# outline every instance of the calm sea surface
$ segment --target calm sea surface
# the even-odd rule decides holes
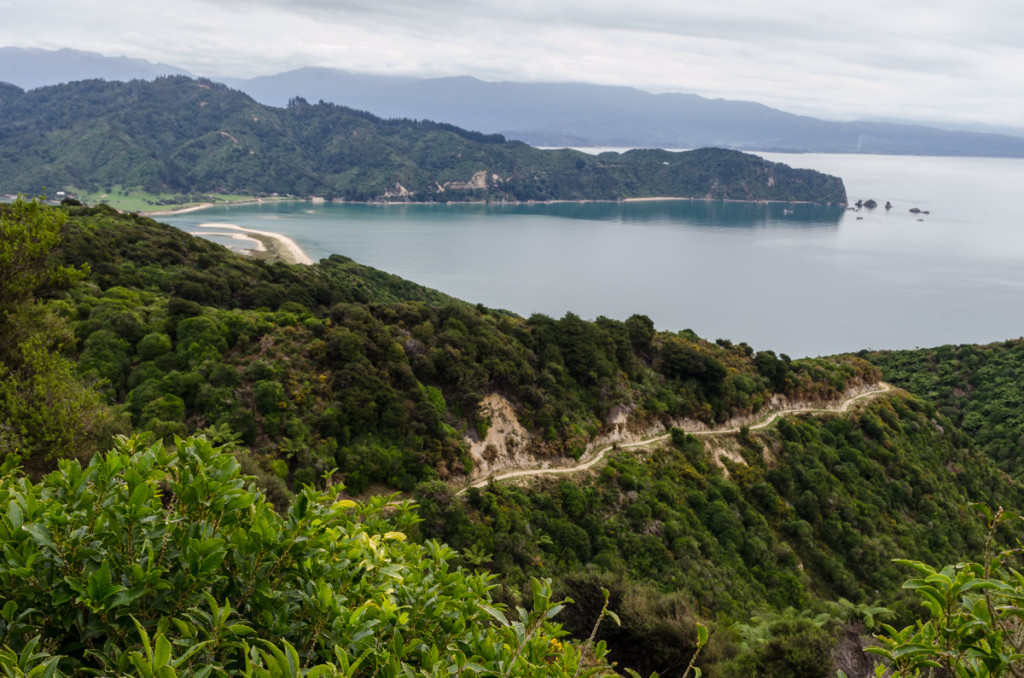
[[[813,206],[674,201],[506,206],[460,205],[316,205],[306,202],[207,210],[160,219],[193,233],[201,223],[228,223],[290,235],[314,260],[335,252],[469,301],[528,315],[537,312],[560,318],[567,310],[589,319],[602,315],[623,320],[635,312],[649,315],[660,330],[692,329],[708,339],[725,338],[797,357],[859,350],[992,342],[1024,335],[1024,223],[1020,213],[1024,187],[1024,160],[1007,159],[811,154],[761,154],[769,159],[842,176],[851,202],[874,198],[880,207],[855,211]],[[912,206],[931,214],[911,215]]]

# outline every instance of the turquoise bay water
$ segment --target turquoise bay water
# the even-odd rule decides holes
[[[851,202],[873,198],[881,205],[873,210],[848,211],[820,206],[677,201],[499,206],[473,205],[340,205],[303,202],[204,210],[160,219],[193,233],[201,223],[228,223],[286,234],[315,260],[336,252],[469,301],[528,315],[535,312],[559,317],[569,310],[587,319],[601,315],[622,319],[639,312],[650,316],[660,330],[692,329],[708,339],[725,338],[797,357],[858,350],[999,341],[1024,335],[1024,319],[1018,310],[1024,300],[1024,228],[1018,198],[1024,185],[1024,160],[811,154],[762,154],[770,159],[843,176]],[[928,215],[910,214],[911,206],[930,211]],[[888,212],[882,207],[888,199],[895,206]]]

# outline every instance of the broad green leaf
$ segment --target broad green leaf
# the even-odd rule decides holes
[[[615,622],[617,626],[621,626],[621,620],[618,614],[613,611],[609,609],[605,611],[605,614]]]
[[[151,664],[153,660],[153,652],[149,636],[138,620],[133,615],[131,618],[136,627],[143,644],[143,646],[146,656],[147,661]]]
[[[988,524],[991,524],[994,518],[991,508],[986,504],[979,502],[968,504],[968,507],[977,511],[982,514]]]
[[[163,633],[159,633],[155,639],[154,646],[154,658],[153,662],[156,667],[162,667],[170,664],[171,654],[171,646]]]
[[[912,568],[921,574],[927,576],[935,573],[935,569],[921,562],[903,559],[893,559],[892,562]]]
[[[509,626],[509,623],[504,614],[496,608],[486,604],[481,604],[480,608],[499,622],[503,626]]]
[[[86,590],[88,597],[94,601],[102,601],[107,595],[111,587],[111,573],[109,567],[108,562],[104,561],[102,565],[89,576]]]
[[[22,526],[22,529],[31,535],[34,541],[40,546],[56,551],[56,547],[44,530],[41,526],[34,524],[27,524]]]
[[[701,623],[696,623],[697,641],[697,647],[701,648],[707,643],[708,637],[708,629]]]
[[[23,513],[17,501],[13,499],[9,503],[7,513],[8,518],[11,522],[13,529],[19,529],[22,525],[24,521],[23,518]]]
[[[893,650],[890,655],[893,659],[897,659],[922,654],[929,654],[934,652],[934,648],[930,646],[910,644],[906,645],[903,645]]]

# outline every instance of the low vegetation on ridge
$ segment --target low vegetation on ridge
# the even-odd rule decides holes
[[[865,352],[861,355],[879,367],[892,382],[934,403],[939,410],[969,435],[1001,469],[1019,479],[1024,475],[1024,458],[1021,454],[1021,446],[1024,441],[1024,338],[986,345],[948,345],[935,348],[899,351]]]

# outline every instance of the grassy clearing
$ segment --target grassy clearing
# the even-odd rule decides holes
[[[225,203],[238,201],[251,200],[254,196],[231,194],[198,194],[166,193],[154,194],[138,189],[115,186],[110,191],[98,192],[82,191],[72,188],[67,191],[86,204],[106,203],[122,211],[146,212],[186,208],[208,203]]]

